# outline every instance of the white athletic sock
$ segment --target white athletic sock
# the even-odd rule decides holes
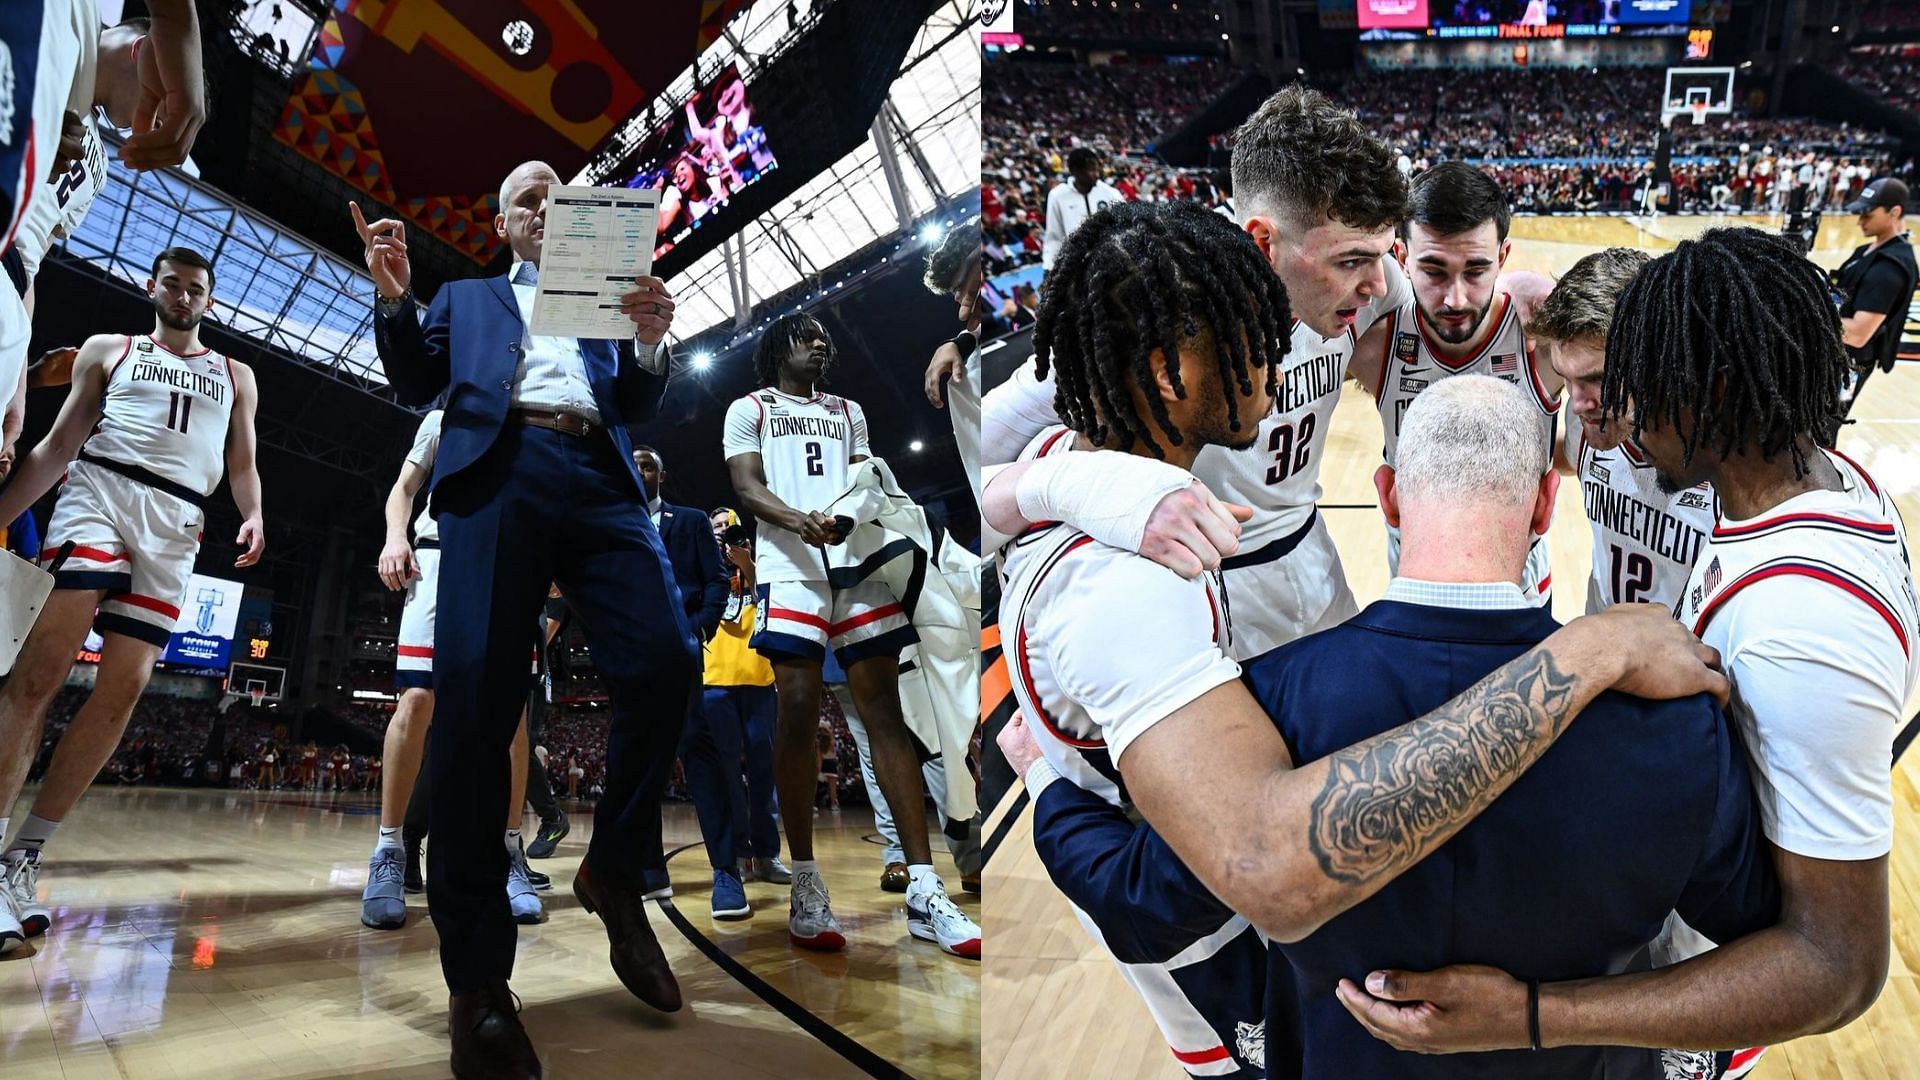
[[[376,853],[386,848],[403,846],[402,834],[403,826],[388,827],[382,826],[379,830],[378,840],[375,849]]]
[[[505,831],[505,846],[510,856],[518,858],[521,848],[521,833],[519,829],[510,829]]]
[[[803,873],[811,872],[817,875],[819,872],[816,860],[797,860],[789,867],[796,878]]]
[[[43,851],[47,843],[51,840],[60,824],[58,821],[50,821],[30,813],[8,851],[20,850]]]
[[[933,883],[940,882],[931,864],[909,864],[908,869],[912,886],[919,888],[929,887],[926,879],[932,879]]]
[[[0,844],[4,844],[6,840],[8,831],[10,824],[10,818],[5,816],[0,816]]]

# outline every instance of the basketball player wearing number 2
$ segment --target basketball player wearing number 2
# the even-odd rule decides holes
[[[179,615],[201,539],[205,503],[226,472],[242,519],[236,568],[257,564],[264,548],[260,481],[255,464],[256,381],[248,366],[210,352],[199,340],[198,325],[212,303],[214,276],[207,259],[188,248],[169,248],[157,258],[147,288],[157,318],[151,334],[97,335],[86,340],[74,361],[70,392],[48,436],[26,456],[0,497],[0,516],[12,521],[65,474],[42,553],[56,583],[0,693],[0,816],[16,799],[36,751],[46,707],[63,682],[90,626],[104,639],[95,687],[62,738],[30,816],[0,866],[8,887],[0,897],[0,954],[47,930],[49,915],[35,900],[40,851],[114,750]]]
[[[910,933],[964,959],[980,959],[980,929],[950,900],[931,863],[921,768],[901,711],[898,684],[900,651],[919,640],[898,597],[882,581],[861,578],[860,557],[848,552],[846,523],[819,512],[846,491],[855,465],[870,456],[866,418],[858,403],[817,389],[835,354],[832,340],[820,323],[805,314],[776,319],[754,352],[758,390],[732,403],[725,417],[723,446],[733,486],[747,509],[762,523],[755,563],[763,621],[749,645],[774,664],[778,715],[774,745],[775,788],[793,859],[789,930],[793,945],[831,952],[846,946],[812,850],[812,816],[817,773],[815,744],[825,650],[833,647],[869,733],[876,781],[895,814],[910,876],[906,902]]]

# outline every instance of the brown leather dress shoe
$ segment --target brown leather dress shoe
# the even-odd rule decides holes
[[[896,893],[905,893],[910,883],[910,874],[906,864],[898,862],[886,864],[881,879],[881,887],[884,891]]]
[[[624,986],[643,1002],[663,1012],[677,1012],[683,1005],[680,989],[648,921],[640,890],[594,879],[589,863],[583,861],[574,879],[573,893],[589,913],[597,913],[605,924],[609,940],[611,965]]]
[[[530,1040],[519,1019],[506,979],[494,979],[481,991],[450,996],[449,1031],[451,1038],[451,1068],[457,1080],[538,1080],[544,1073]]]

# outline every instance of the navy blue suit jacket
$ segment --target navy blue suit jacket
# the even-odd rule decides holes
[[[1271,964],[1270,978],[1292,980],[1299,1000],[1306,1077],[1661,1078],[1656,1052],[1623,1048],[1574,1048],[1431,1057],[1401,1053],[1369,1036],[1334,997],[1335,982],[1386,967],[1420,971],[1458,963],[1491,964],[1524,979],[1558,980],[1618,973],[1645,962],[1640,953],[1673,909],[1709,938],[1722,942],[1771,925],[1778,914],[1778,886],[1762,840],[1744,748],[1716,704],[1704,696],[1672,702],[1648,702],[1608,692],[1584,709],[1550,749],[1496,801],[1445,844],[1370,897],[1295,944],[1274,946],[1287,962]],[[1546,637],[1557,625],[1545,610],[1468,611],[1380,601],[1341,626],[1283,646],[1248,664],[1245,679],[1301,764],[1321,758],[1428,713]]]
[[[718,545],[713,536],[710,518],[698,509],[663,502],[658,530],[669,557],[689,623],[697,627],[703,641],[712,639],[724,615],[730,592],[730,578]]]
[[[424,406],[448,390],[440,442],[429,490],[477,462],[494,443],[506,423],[513,379],[520,362],[524,326],[508,275],[489,278],[457,280],[444,284],[422,317],[410,301],[392,316],[374,315],[376,345],[385,373],[401,404]],[[668,380],[639,367],[632,341],[580,340],[596,407],[633,479],[636,498],[645,503],[643,486],[632,465],[627,425],[654,418]]]

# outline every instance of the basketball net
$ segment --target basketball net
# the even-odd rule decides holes
[[[256,709],[260,708],[263,704],[265,693],[263,689],[249,688],[247,694],[251,702],[251,706]]]
[[[1692,117],[1692,123],[1696,126],[1704,125],[1705,120],[1708,110],[1708,103],[1701,101],[1689,102],[1688,107]]]

